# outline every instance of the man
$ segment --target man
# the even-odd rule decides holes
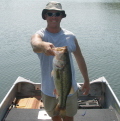
[[[54,52],[52,48],[56,47],[60,47],[67,46],[68,50],[70,54],[71,65],[72,71],[72,85],[75,91],[75,93],[71,96],[68,97],[66,107],[66,115],[63,119],[63,121],[73,121],[73,116],[76,114],[77,110],[77,88],[78,90],[77,84],[75,80],[75,75],[72,58],[71,53],[73,53],[75,57],[78,64],[80,70],[83,76],[84,80],[84,84],[82,88],[82,90],[85,95],[89,93],[89,80],[86,65],[79,46],[76,38],[74,34],[71,32],[60,27],[60,23],[62,19],[66,17],[65,11],[63,10],[61,4],[58,2],[52,1],[47,4],[45,9],[43,9],[42,14],[42,18],[47,21],[47,27],[36,32],[36,34],[32,36],[31,43],[33,50],[38,56],[40,60],[41,69],[42,81],[42,97],[45,108],[45,109],[49,115],[50,116],[51,116],[53,121],[62,121],[61,117],[58,115],[54,115],[54,109],[57,103],[57,100],[53,94],[53,92],[55,88],[54,84],[53,79],[51,76],[52,67],[52,63],[54,55]]]

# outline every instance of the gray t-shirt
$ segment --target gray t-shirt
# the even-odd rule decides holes
[[[46,30],[46,29],[42,29],[38,31],[37,30],[36,34],[39,34],[42,38],[43,41],[53,43],[55,47],[60,47],[67,46],[69,53],[71,65],[72,73],[72,86],[74,90],[74,93],[77,89],[77,84],[75,78],[75,73],[73,63],[72,57],[71,53],[75,51],[76,49],[75,40],[74,42],[75,38],[75,35],[71,32],[67,30],[63,29],[61,29],[61,31],[57,33],[51,33]],[[42,82],[41,80],[42,87],[41,89],[43,93],[49,96],[55,97],[55,95],[53,93],[55,88],[53,78],[51,75],[51,74],[53,67],[53,56],[47,56],[43,53],[37,53],[38,56],[40,60],[40,64],[41,70]]]

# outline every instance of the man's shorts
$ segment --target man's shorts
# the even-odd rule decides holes
[[[77,93],[79,91],[76,91],[73,95],[69,96],[68,96],[66,104],[66,116],[71,117],[73,117],[77,112],[78,105],[77,100],[77,96],[78,98]],[[50,117],[54,117],[55,115],[54,114],[54,110],[58,102],[58,99],[54,98],[56,97],[51,97],[46,95],[42,93],[42,99],[44,106],[44,107],[46,111]]]

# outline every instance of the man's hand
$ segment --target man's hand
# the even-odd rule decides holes
[[[54,56],[55,54],[53,50],[51,49],[55,47],[52,43],[47,42],[43,41],[39,34],[36,34],[32,36],[31,40],[31,44],[34,52],[39,53],[43,53],[47,55],[51,55]]]
[[[88,95],[89,94],[90,86],[89,82],[84,82],[83,87],[82,85],[82,89],[83,95]]]
[[[52,43],[46,42],[42,42],[41,47],[43,51],[44,54],[45,52],[45,54],[50,56],[50,55],[54,56],[55,54],[53,50],[51,49],[55,47]]]

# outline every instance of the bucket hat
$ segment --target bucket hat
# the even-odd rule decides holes
[[[42,17],[45,21],[45,16],[44,16],[47,12],[49,10],[56,10],[61,12],[63,16],[63,18],[66,17],[65,11],[61,9],[63,8],[62,7],[61,3],[54,1],[49,2],[46,6],[45,9],[42,10]]]

